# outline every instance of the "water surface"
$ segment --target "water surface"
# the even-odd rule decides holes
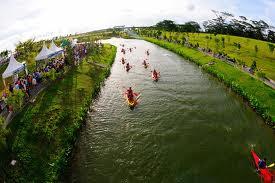
[[[71,182],[96,182],[100,183],[109,182],[163,182],[167,183],[178,182],[219,183],[223,182],[227,183],[260,182],[251,165],[249,151],[252,146],[260,155],[265,156],[271,161],[275,156],[274,134],[263,122],[242,100],[214,78],[201,70],[199,67],[171,52],[150,43],[140,40],[111,39],[110,42],[118,47],[118,52],[109,77],[106,81],[97,100],[92,105],[93,111],[88,116],[86,125],[81,132],[79,141],[67,178]],[[139,104],[133,111],[128,108],[122,96],[123,88],[131,85],[135,91],[143,93]],[[132,53],[126,52],[126,59],[133,67],[128,74],[119,61],[123,55],[120,51],[122,42],[126,48],[136,47]],[[149,70],[154,68],[161,71],[161,77],[158,83],[152,82]],[[150,68],[146,69],[141,66],[142,59],[147,58],[145,52],[149,48],[151,53],[149,57]]]

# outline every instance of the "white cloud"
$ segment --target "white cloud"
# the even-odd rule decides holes
[[[14,48],[14,44],[19,41],[23,41],[29,38],[38,37],[45,37],[78,32],[90,31],[96,29],[111,27],[117,25],[150,25],[154,24],[158,21],[165,19],[172,19],[179,23],[192,20],[200,22],[215,17],[211,10],[212,9],[231,12],[238,15],[238,4],[241,0],[183,0],[161,0],[157,1],[141,0],[137,1],[121,0],[102,0],[98,1],[84,0],[8,0],[10,1],[0,0],[0,18],[1,22],[0,27],[0,50],[6,48],[10,49]],[[266,0],[270,7],[266,9],[266,17],[274,16],[274,1]]]
[[[267,19],[269,23],[272,23],[272,21],[270,17],[273,17],[274,19],[275,15],[275,1],[270,0],[266,0],[264,1],[265,7],[265,15],[264,13],[265,19]]]

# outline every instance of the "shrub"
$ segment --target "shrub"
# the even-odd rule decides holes
[[[241,48],[241,44],[239,43],[234,42],[233,45],[239,49]]]
[[[222,43],[222,47],[225,48],[225,38],[223,36],[221,39]]]
[[[257,65],[255,60],[254,59],[251,66],[251,70],[254,71],[257,69]]]
[[[254,48],[256,55],[258,51],[258,46],[256,45],[255,44]]]
[[[274,49],[275,49],[275,45],[270,43],[268,43],[268,47],[270,52],[273,53]]]
[[[8,131],[4,128],[3,127],[3,126],[5,122],[4,118],[1,116],[0,117],[0,151],[5,147],[6,143],[6,136]]]
[[[9,96],[7,100],[7,104],[12,106],[14,110],[14,111],[18,111],[23,105],[24,99],[25,94],[21,91],[23,90],[14,90],[13,94]]]
[[[260,78],[266,78],[266,74],[261,70],[257,72],[257,76]]]

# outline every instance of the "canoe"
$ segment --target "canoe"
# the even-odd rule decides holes
[[[251,149],[251,153],[253,160],[254,165],[257,170],[259,169],[259,171],[258,172],[259,175],[262,182],[265,183],[274,183],[275,181],[274,176],[274,172],[271,172],[268,168],[262,169],[260,169],[259,168],[258,164],[260,160],[260,159],[256,153],[252,150]]]
[[[134,99],[133,100],[129,100],[129,97],[128,99],[126,92],[124,95],[124,99],[125,98],[127,103],[130,108],[134,108],[138,103],[138,99],[140,98],[141,94],[138,94],[134,93]]]

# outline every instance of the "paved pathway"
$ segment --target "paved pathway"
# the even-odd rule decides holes
[[[47,84],[44,82],[43,82],[39,84],[34,88],[30,91],[30,93],[31,97],[25,101],[24,105],[21,109],[20,111],[13,113],[15,112],[7,112],[9,111],[5,108],[6,109],[2,111],[1,115],[6,119],[4,124],[3,127],[5,128],[9,125],[12,120],[16,115],[17,114],[24,108],[28,105],[34,102],[35,102],[36,98],[39,94],[41,92],[47,87]]]
[[[243,67],[243,69],[241,69],[234,63],[230,61],[225,58],[221,58],[214,55],[210,53],[206,52],[205,52],[202,50],[198,48],[197,50],[209,56],[216,58],[225,62],[238,69],[244,72],[249,74],[250,76],[263,82],[267,85],[273,89],[275,89],[275,83],[270,82],[268,79],[264,78],[261,79],[250,73],[249,70],[251,68],[247,67]]]

